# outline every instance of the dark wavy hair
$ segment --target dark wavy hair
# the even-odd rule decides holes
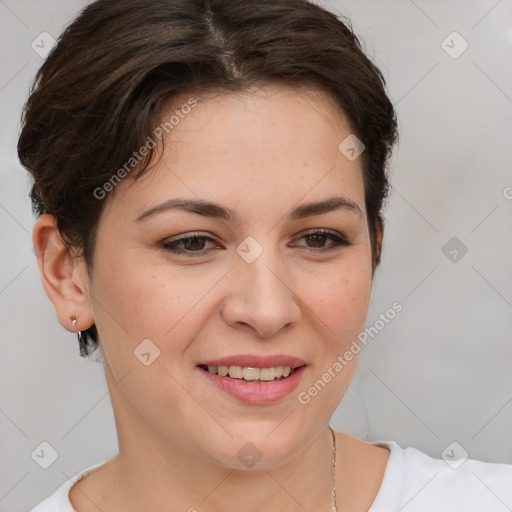
[[[392,148],[398,137],[396,113],[385,91],[385,79],[380,71],[365,54],[349,20],[306,0],[98,0],[88,5],[64,31],[36,75],[22,115],[22,128],[18,143],[18,157],[34,179],[30,195],[35,215],[46,213],[55,216],[61,237],[68,249],[74,248],[84,259],[91,275],[97,227],[104,204],[95,194],[147,139],[163,107],[175,95],[191,91],[240,92],[249,88],[279,82],[294,86],[311,86],[331,95],[348,121],[351,130],[366,146],[361,158],[369,232],[372,249],[372,278],[380,259],[381,247],[377,246],[376,231],[383,228],[382,209],[389,192],[386,168]],[[98,332],[95,325],[83,332],[86,345],[79,355],[87,355],[98,346]],[[152,148],[130,175],[135,179],[144,173],[153,154]]]

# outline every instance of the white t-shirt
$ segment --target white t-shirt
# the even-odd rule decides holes
[[[402,449],[395,441],[375,441],[370,444],[382,446],[390,449],[390,454],[380,489],[371,507],[368,512],[499,512],[510,512],[512,508],[512,464],[488,463],[467,458],[461,465],[460,461],[436,459],[412,447]],[[75,482],[107,461],[86,468],[66,482],[51,495],[34,508],[31,512],[76,512],[69,500],[68,493]]]

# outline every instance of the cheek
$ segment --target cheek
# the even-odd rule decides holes
[[[319,322],[318,330],[325,333],[327,339],[333,340],[333,346],[339,350],[345,345],[349,343],[363,330],[371,294],[371,277],[369,267],[360,265],[347,265],[332,272],[324,279],[308,281],[305,290],[308,305]]]
[[[355,371],[361,350],[358,335],[363,332],[371,293],[371,277],[367,266],[359,263],[340,268],[338,272],[330,272],[330,279],[323,279],[309,289],[309,304],[312,309],[313,320],[316,324],[313,328],[312,337],[317,340],[314,353],[315,363],[309,377],[299,391],[297,397],[299,404],[306,405],[309,417],[322,417],[331,413],[335,410],[350,384]]]
[[[123,348],[129,345],[133,350],[143,339],[151,339],[163,351],[180,352],[194,336],[204,322],[205,310],[214,294],[215,285],[225,271],[211,271],[201,270],[200,266],[177,270],[168,265],[154,264],[144,264],[144,260],[131,261],[128,258],[124,261],[98,269],[96,292],[101,303],[107,306],[108,314],[101,307],[96,308],[98,323],[105,327],[105,337],[112,346],[111,340],[122,340]]]
[[[222,278],[230,266],[205,264],[178,269],[170,264],[150,264],[137,257],[137,251],[124,251],[124,258],[114,261],[104,257],[95,272],[95,318],[109,344],[119,341],[125,349],[128,344],[133,350],[144,338],[153,340],[161,350],[181,352],[213,313],[230,283]],[[363,329],[371,291],[371,267],[365,253],[366,248],[362,245],[348,252],[346,257],[335,263],[322,263],[294,266],[290,264],[288,276],[290,287],[298,296],[297,307],[301,309],[301,323],[309,316],[312,323],[318,323],[315,329],[323,338],[334,339],[333,347],[340,348],[340,342],[349,343]]]

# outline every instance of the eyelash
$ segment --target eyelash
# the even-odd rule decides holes
[[[180,244],[192,240],[205,240],[215,242],[215,240],[209,236],[197,235],[194,234],[189,236],[184,237],[171,241],[162,243],[163,248],[168,251],[177,254],[182,254],[191,257],[195,257],[203,255],[215,249],[194,251],[180,250],[176,250],[176,247]],[[327,252],[338,248],[341,246],[350,246],[351,244],[342,236],[330,231],[322,229],[318,229],[304,234],[297,240],[314,235],[325,235],[333,240],[335,242],[330,247],[322,248],[308,248],[314,252]]]

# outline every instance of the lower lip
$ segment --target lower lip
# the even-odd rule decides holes
[[[245,403],[262,405],[274,403],[288,395],[297,387],[306,368],[306,365],[294,370],[290,376],[280,380],[272,381],[261,383],[252,383],[237,379],[215,375],[199,367],[195,368],[213,384],[226,393]]]

